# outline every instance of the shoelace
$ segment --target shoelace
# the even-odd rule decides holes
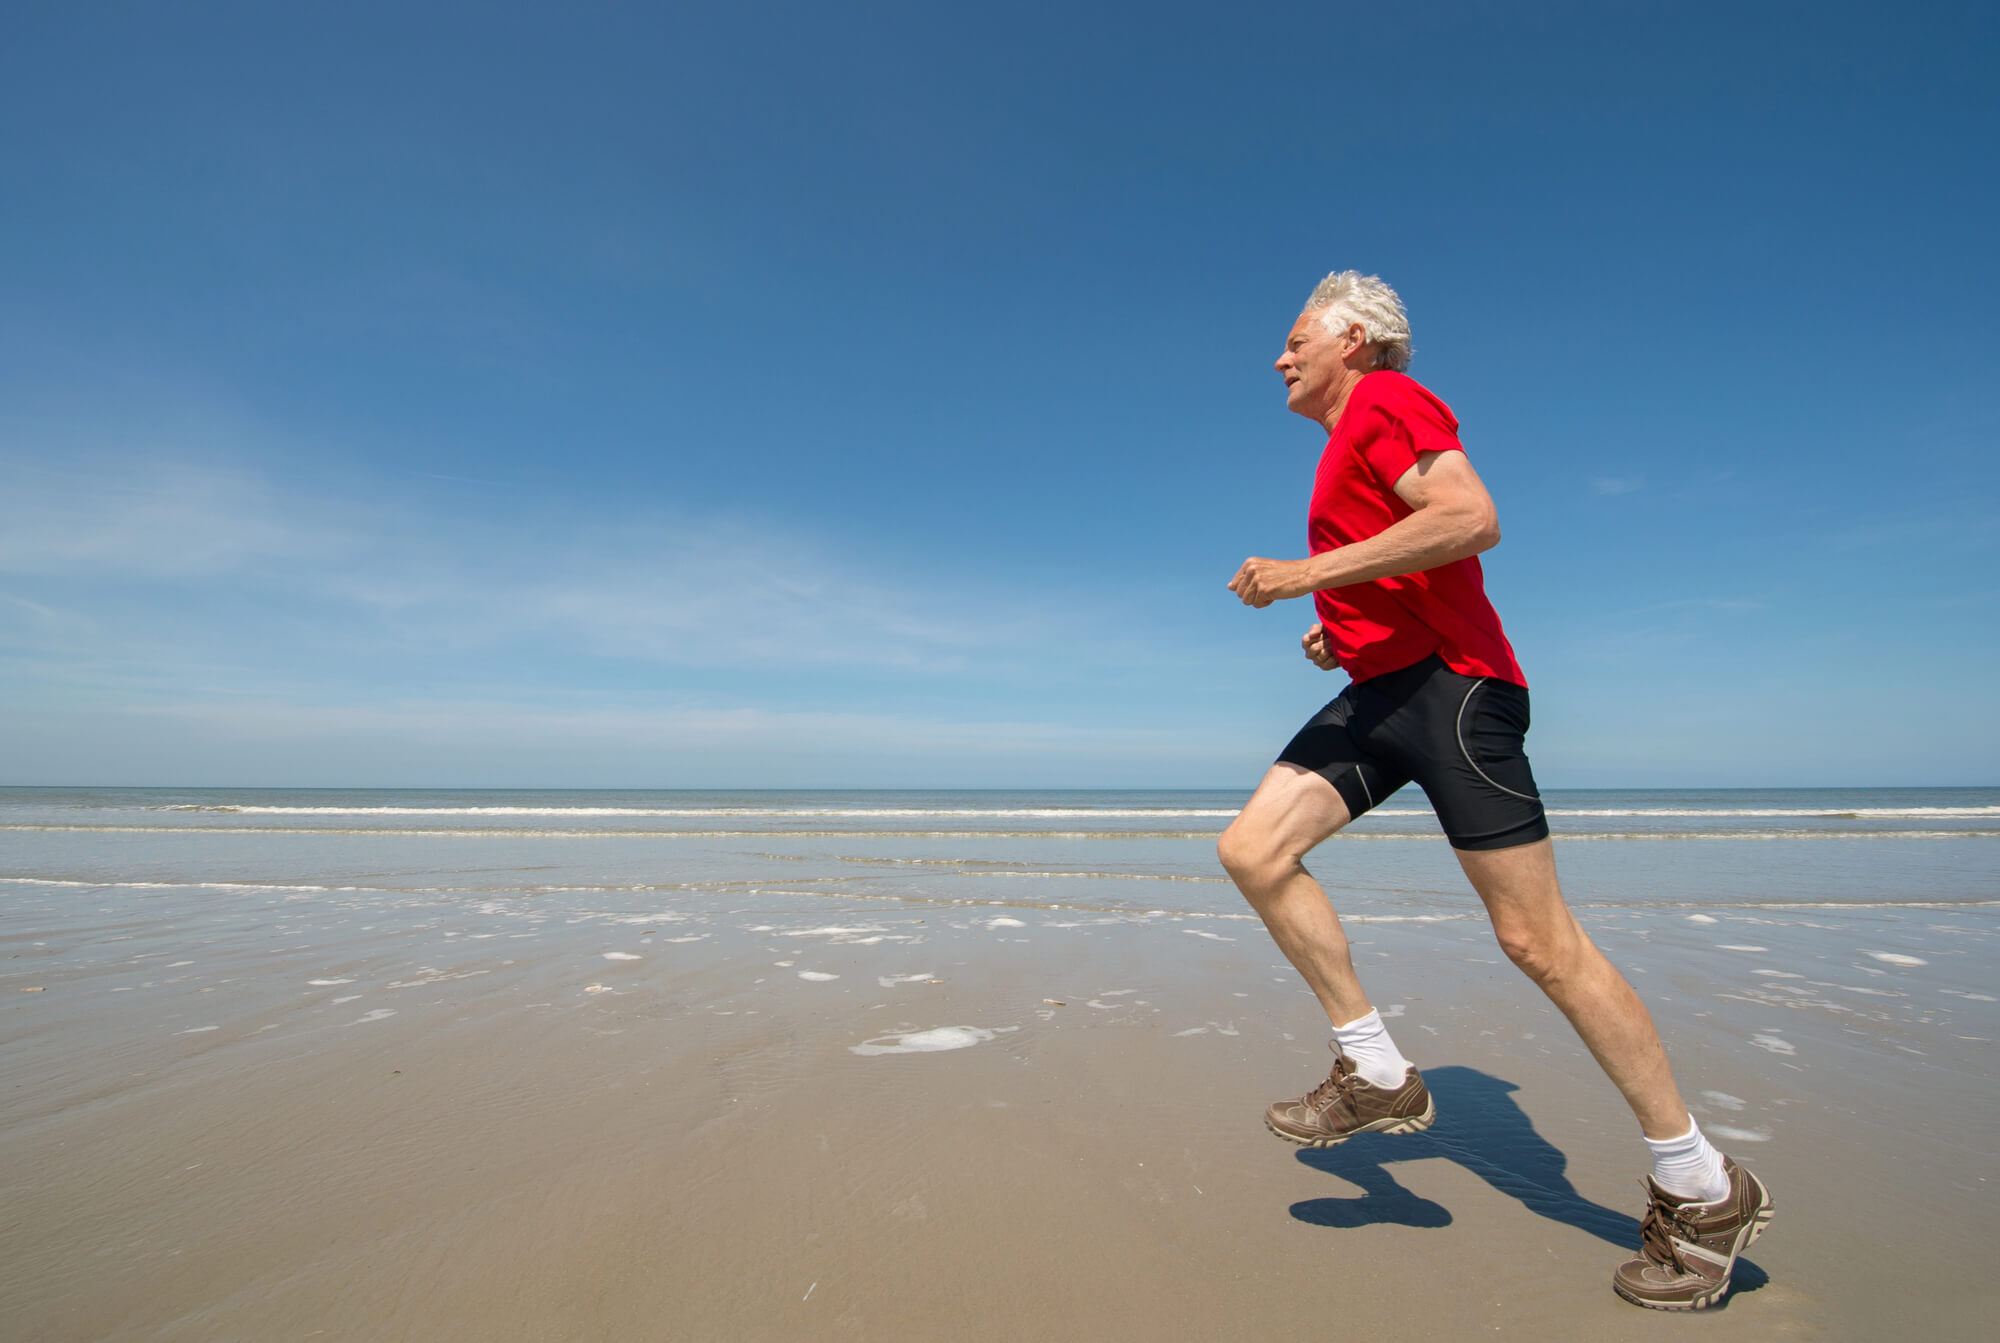
[[[1305,1097],[1307,1107],[1316,1111],[1323,1109],[1328,1101],[1337,1093],[1343,1096],[1349,1095],[1353,1084],[1353,1077],[1343,1056],[1336,1055],[1334,1066],[1328,1078]]]
[[[1665,1204],[1653,1196],[1652,1191],[1642,1179],[1642,1188],[1646,1188],[1649,1202],[1642,1224],[1641,1254],[1657,1263],[1671,1266],[1678,1274],[1690,1272],[1674,1244],[1675,1235],[1693,1243],[1697,1238],[1693,1226],[1677,1209]]]

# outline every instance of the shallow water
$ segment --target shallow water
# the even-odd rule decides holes
[[[1214,861],[1213,840],[1244,798],[1227,792],[847,792],[803,793],[76,789],[0,789],[0,886],[182,890],[213,900],[256,889],[355,897],[487,901],[505,894],[566,906],[589,906],[591,897],[681,900],[808,896],[1220,913],[1242,911]],[[1550,792],[1548,802],[1577,904],[1978,903],[2000,899],[2000,789]],[[1346,912],[1390,914],[1435,901],[1440,912],[1464,909],[1466,892],[1420,793],[1407,789],[1321,849],[1313,863]]]

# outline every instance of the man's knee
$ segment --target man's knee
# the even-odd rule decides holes
[[[1239,817],[1218,839],[1217,848],[1218,857],[1225,870],[1246,896],[1254,899],[1299,866],[1299,858],[1270,836],[1242,823]]]
[[[1524,924],[1506,925],[1496,924],[1495,931],[1500,947],[1512,963],[1537,984],[1545,986],[1568,978],[1575,970],[1579,956],[1587,945],[1573,928],[1544,928]]]

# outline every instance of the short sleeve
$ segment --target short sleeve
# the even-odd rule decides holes
[[[1405,386],[1386,390],[1369,405],[1354,446],[1386,489],[1391,489],[1416,464],[1420,454],[1464,450],[1456,435],[1456,421],[1441,405]]]

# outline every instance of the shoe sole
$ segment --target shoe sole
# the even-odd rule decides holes
[[[1430,1128],[1435,1121],[1436,1111],[1434,1098],[1427,1098],[1427,1107],[1421,1115],[1412,1117],[1395,1117],[1374,1121],[1345,1134],[1313,1136],[1302,1136],[1291,1133],[1277,1126],[1267,1114],[1265,1121],[1268,1130],[1282,1139],[1299,1146],[1316,1148],[1334,1146],[1365,1133],[1377,1132],[1392,1135],[1420,1132]]]
[[[1718,1285],[1706,1294],[1683,1302],[1653,1301],[1631,1294],[1614,1278],[1614,1289],[1621,1298],[1644,1308],[1673,1311],[1693,1311],[1705,1309],[1725,1297],[1731,1287],[1735,1260],[1763,1233],[1775,1216],[1774,1202],[1766,1186],[1753,1174],[1746,1173],[1759,1190],[1760,1200],[1758,1207],[1732,1247],[1727,1271]]]

